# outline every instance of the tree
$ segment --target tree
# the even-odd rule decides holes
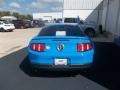
[[[33,19],[31,15],[29,13],[26,17],[26,19],[31,20]]]
[[[7,16],[13,16],[20,20],[32,20],[32,16],[30,14],[24,15],[26,14],[21,14],[17,12],[10,13],[9,11],[1,11],[0,13],[0,17]]]
[[[18,14],[20,13],[14,12],[13,11],[12,16],[14,16],[18,19],[20,15]]]
[[[0,17],[6,16],[10,16],[12,14],[8,11],[2,11],[4,12],[0,12]]]

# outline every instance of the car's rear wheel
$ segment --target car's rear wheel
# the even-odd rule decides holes
[[[13,32],[13,30],[9,30],[9,32]]]
[[[0,28],[0,32],[4,32],[6,31],[2,28]]]
[[[32,73],[37,73],[38,71],[38,69],[36,68],[31,68],[33,67],[30,68]]]
[[[89,28],[85,30],[85,34],[89,36],[90,37],[95,37],[95,30],[91,28]]]

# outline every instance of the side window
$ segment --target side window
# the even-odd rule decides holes
[[[75,18],[65,18],[64,22],[67,23],[77,23],[77,19]]]

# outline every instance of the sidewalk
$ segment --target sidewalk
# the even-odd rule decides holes
[[[106,32],[102,33],[104,34],[99,34],[93,38],[92,39],[93,41],[98,42],[113,42],[114,40],[114,35],[110,33]]]

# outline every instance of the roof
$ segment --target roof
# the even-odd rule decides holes
[[[33,19],[38,19],[51,18],[62,18],[62,12],[49,12],[47,13],[33,13]]]
[[[49,23],[45,25],[50,26],[51,26],[62,25],[60,26],[66,25],[70,25],[77,26],[79,24],[75,23]]]

